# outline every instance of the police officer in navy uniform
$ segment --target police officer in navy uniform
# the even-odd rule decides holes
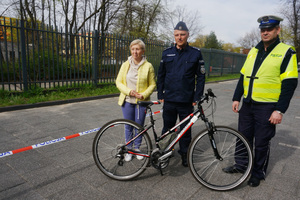
[[[200,50],[196,48],[189,46],[187,40],[189,36],[189,30],[184,22],[180,21],[174,29],[175,46],[169,48],[163,51],[162,58],[158,72],[157,83],[158,99],[162,102],[164,102],[163,109],[163,117],[164,123],[162,133],[164,133],[175,125],[178,117],[182,120],[191,113],[193,112],[193,107],[203,94],[205,82],[205,71],[203,58]],[[191,130],[188,130],[184,136],[179,140],[179,153],[182,159],[182,165],[186,167],[188,166],[187,161],[187,153],[189,145],[191,141]],[[184,124],[181,128],[183,128]]]
[[[283,19],[272,15],[270,16],[263,16],[258,19],[261,37],[261,40],[249,53],[241,71],[241,75],[234,94],[232,108],[234,112],[239,113],[239,119],[238,128],[240,132],[244,134],[254,149],[254,163],[252,173],[247,185],[254,187],[259,185],[261,180],[265,178],[270,152],[270,140],[274,137],[276,124],[280,124],[285,113],[288,108],[290,102],[298,83],[298,77],[296,53],[294,47],[281,43],[278,36],[280,32],[279,24]],[[235,173],[244,172],[239,167],[239,163],[236,159],[236,165],[228,167],[222,170],[228,173]],[[243,95],[243,103],[239,111],[239,102]]]

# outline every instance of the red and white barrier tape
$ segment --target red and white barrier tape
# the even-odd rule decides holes
[[[2,153],[0,153],[0,158],[12,155],[18,153],[33,149],[34,149],[46,146],[52,144],[61,142],[67,140],[77,137],[89,134],[95,132],[96,132],[101,129],[99,128],[94,128],[96,129],[91,129],[91,130],[75,134],[60,138],[44,142],[37,144],[22,148],[6,152]]]
[[[52,140],[44,142],[37,144],[22,148],[6,152],[2,153],[0,153],[0,158],[16,154],[17,153],[18,153],[42,147],[53,144],[61,142],[67,140],[77,137],[85,135],[99,131],[101,127],[100,127],[98,128],[97,128],[82,132],[67,136]],[[153,112],[153,115],[157,114],[162,113],[162,110],[160,111]],[[149,116],[148,114],[147,116]]]

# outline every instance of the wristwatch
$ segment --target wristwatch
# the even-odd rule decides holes
[[[276,112],[277,112],[282,115],[284,114],[280,111],[276,110]]]

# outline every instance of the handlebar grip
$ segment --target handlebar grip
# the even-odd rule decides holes
[[[208,91],[207,92],[208,96],[215,97],[216,97],[212,91],[212,89],[210,88],[206,90]]]

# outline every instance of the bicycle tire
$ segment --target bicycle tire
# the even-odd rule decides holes
[[[94,139],[93,144],[93,157],[96,164],[100,171],[110,178],[118,180],[129,180],[134,178],[138,176],[143,173],[150,161],[150,157],[144,157],[141,161],[133,156],[131,161],[124,161],[125,152],[120,151],[120,147],[125,146],[125,135],[124,131],[126,126],[133,127],[133,130],[143,130],[143,127],[133,121],[125,119],[116,119],[105,124],[97,133]],[[147,132],[142,134],[142,138],[141,145],[139,148],[141,152],[150,155],[152,148],[152,144]]]
[[[213,134],[218,151],[223,160],[220,160],[215,157],[212,146],[209,139],[208,130],[204,130],[194,137],[189,148],[188,155],[188,163],[192,174],[196,180],[206,187],[213,190],[222,191],[234,189],[243,183],[249,176],[252,169],[253,161],[252,149],[247,140],[240,132],[232,128],[224,126],[216,126]],[[235,161],[241,162],[241,158],[246,163],[242,165],[244,173],[225,173],[223,169],[230,166],[234,166],[237,162]],[[236,148],[240,148],[237,151]]]

